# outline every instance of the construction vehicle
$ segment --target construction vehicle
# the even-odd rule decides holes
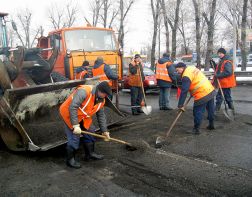
[[[83,84],[97,84],[97,80],[92,79],[84,80],[69,80],[65,77],[60,75],[56,70],[60,72],[58,63],[62,57],[62,50],[61,46],[56,44],[56,35],[54,41],[50,40],[50,44],[48,48],[35,48],[27,49],[23,47],[10,48],[7,41],[6,20],[7,13],[0,13],[0,93],[0,135],[2,140],[11,151],[44,151],[66,143],[64,131],[64,123],[61,119],[58,110],[60,105],[71,93],[76,86]],[[107,99],[105,110],[108,126],[123,119],[124,115]],[[93,124],[98,125],[95,119]],[[73,75],[71,70],[68,74]],[[15,30],[16,25],[12,24]],[[76,61],[72,57],[71,61]],[[42,39],[39,43],[42,44]]]
[[[123,75],[122,54],[119,49],[118,41],[117,43],[115,35],[113,29],[93,27],[89,25],[86,27],[78,27],[64,28],[50,32],[47,37],[43,37],[39,38],[37,47],[42,48],[59,48],[59,53],[53,69],[55,72],[59,73],[67,78],[71,80],[75,79],[75,70],[82,65],[83,61],[86,60],[91,64],[90,70],[94,64],[97,57],[103,57],[105,63],[110,66],[113,71],[118,75],[119,80],[121,80]],[[51,56],[50,51],[46,51],[42,53],[44,59],[47,59]],[[117,82],[113,81],[113,89],[115,90],[117,86]]]

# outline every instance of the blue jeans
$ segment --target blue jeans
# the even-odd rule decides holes
[[[232,101],[231,92],[231,88],[222,88],[224,96],[225,99],[227,103],[231,103]],[[220,90],[218,90],[218,92],[216,96],[216,106],[221,106],[222,102],[223,102],[223,98]]]
[[[141,107],[140,106],[143,98],[143,94],[142,89],[141,87],[131,87],[131,102],[132,112],[138,112],[136,111],[140,110]]]
[[[169,103],[170,93],[171,88],[164,87],[160,87],[159,103],[159,107],[169,107]]]
[[[208,112],[208,116],[207,119],[209,120],[209,124],[210,123],[214,121],[214,98],[212,99],[206,103],[196,106],[193,106],[194,125],[194,128],[199,128],[202,122],[203,116],[205,112],[205,110],[206,108]]]
[[[65,129],[64,127],[65,133],[67,137],[68,143],[67,141],[67,146],[73,147],[76,151],[79,148],[80,144],[80,135],[78,135],[74,134],[72,130],[65,124]],[[95,142],[95,138],[94,137],[90,135],[84,134],[83,137],[84,138],[83,141],[84,143]],[[87,130],[90,132],[94,132],[93,127],[92,128],[92,129]]]

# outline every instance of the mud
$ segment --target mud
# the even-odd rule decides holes
[[[206,131],[207,122],[206,117],[201,127],[201,134],[196,136],[186,133],[187,130],[191,130],[193,126],[192,111],[191,107],[182,115],[166,143],[159,149],[154,148],[156,137],[164,135],[174,118],[175,111],[159,111],[157,105],[153,105],[154,110],[151,116],[128,116],[127,119],[110,127],[111,136],[131,143],[140,141],[144,147],[134,151],[126,151],[124,145],[117,143],[99,140],[96,144],[96,151],[105,155],[105,160],[99,161],[83,162],[83,148],[78,151],[77,155],[83,167],[78,170],[70,169],[65,166],[64,146],[42,153],[11,153],[2,145],[0,149],[0,196],[128,196],[252,196],[252,125],[252,115],[237,113],[235,122],[228,121],[222,114],[218,114],[216,121],[216,131]],[[157,95],[148,95],[148,101],[152,103],[157,102]],[[124,95],[125,100],[129,100],[129,95]],[[173,99],[176,94],[171,94]],[[247,111],[252,109],[247,107]]]

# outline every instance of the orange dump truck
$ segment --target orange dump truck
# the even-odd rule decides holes
[[[57,72],[71,80],[75,79],[75,70],[82,65],[83,61],[86,60],[90,62],[91,68],[94,64],[95,60],[100,56],[103,57],[105,63],[109,65],[113,71],[118,74],[119,80],[123,79],[122,78],[122,55],[119,49],[118,41],[117,43],[116,39],[115,34],[112,29],[92,27],[89,26],[85,27],[78,27],[64,28],[50,32],[47,37],[42,37],[39,39],[38,46],[40,48],[58,48],[59,52],[58,57],[55,63],[53,70]],[[47,59],[51,56],[50,51],[46,51],[42,53],[43,58]],[[113,87],[115,90],[115,82]]]

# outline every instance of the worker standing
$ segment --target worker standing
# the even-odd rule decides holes
[[[89,62],[85,60],[82,65],[82,66],[76,69],[76,74],[75,79],[84,79],[89,77],[88,70]]]
[[[235,87],[236,85],[236,81],[234,73],[234,66],[232,62],[226,54],[226,50],[224,48],[220,48],[217,53],[220,59],[220,60],[217,66],[216,64],[215,73],[215,77],[219,80],[220,84],[220,87],[218,88],[222,88],[226,102],[227,102],[229,109],[235,110],[234,109],[233,101],[232,99],[231,92],[231,88]],[[220,90],[219,90],[216,96],[216,106],[215,110],[218,111],[220,110],[222,102],[223,102],[223,98]]]
[[[214,98],[216,93],[215,92],[213,85],[211,83],[201,71],[195,67],[191,66],[187,67],[184,63],[178,63],[175,67],[177,72],[181,75],[182,81],[181,93],[179,98],[178,107],[180,111],[185,111],[184,105],[187,95],[188,91],[194,99],[193,113],[194,119],[194,127],[191,133],[195,134],[199,134],[200,132],[200,127],[203,117],[206,108],[208,112],[208,116],[209,124],[207,127],[208,130],[212,130],[215,129],[214,126]]]
[[[129,64],[129,84],[131,87],[131,104],[132,114],[135,115],[139,115],[141,112],[142,114],[141,105],[143,97],[143,94],[141,86],[142,86],[142,82],[144,81],[144,77],[143,68],[141,57],[138,53],[134,56],[134,60]],[[141,76],[142,78],[142,79],[140,78]]]
[[[174,73],[175,71],[175,70],[174,66],[170,66],[173,64],[168,53],[164,53],[162,58],[159,59],[156,66],[156,73],[157,85],[158,85],[160,89],[159,102],[159,106],[160,110],[170,110],[174,109],[170,106],[169,100],[170,96],[170,92],[172,84],[172,79],[169,73]]]
[[[80,141],[81,130],[87,130],[91,132],[95,132],[94,131],[91,126],[92,124],[92,115],[96,114],[101,132],[109,139],[110,138],[109,133],[107,130],[107,126],[106,119],[103,107],[105,103],[105,98],[112,94],[111,88],[107,82],[102,82],[96,86],[82,85],[78,86],[76,89],[67,99],[60,107],[60,112],[61,116],[65,123],[65,132],[68,140],[66,149],[67,151],[67,159],[66,164],[71,167],[75,168],[79,168],[81,167],[80,163],[75,160],[75,153],[79,147]],[[87,161],[91,159],[98,160],[103,159],[103,155],[96,154],[94,151],[95,145],[95,138],[89,135],[84,135],[84,147],[85,155],[84,159]]]
[[[102,57],[98,57],[92,70],[93,77],[99,77],[99,80],[102,81],[108,81],[110,86],[111,88],[112,86],[112,81],[110,80],[118,80],[118,76],[113,72],[109,65],[105,64],[103,59]],[[111,94],[109,98],[112,102],[113,95]]]

